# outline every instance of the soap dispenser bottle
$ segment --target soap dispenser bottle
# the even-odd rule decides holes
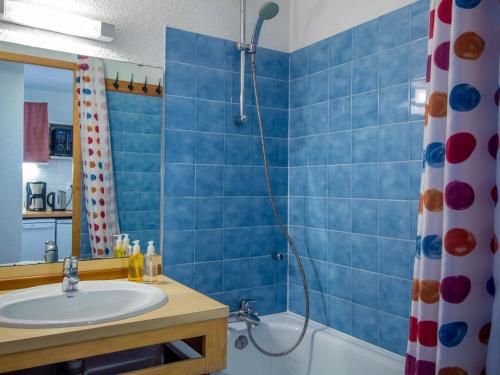
[[[139,240],[135,240],[132,253],[129,257],[128,279],[129,281],[142,282],[143,280],[143,256],[140,249]]]
[[[123,243],[123,236],[120,234],[114,236],[115,238],[115,245],[113,249],[113,253],[114,257],[121,257],[125,256],[124,248]]]
[[[155,252],[154,241],[149,241],[146,255],[144,257],[144,282],[149,283],[154,283],[157,281],[159,261],[159,256]]]
[[[131,247],[129,241],[129,236],[126,232],[124,235],[123,233],[123,255],[121,256],[129,256],[133,253],[130,250]]]

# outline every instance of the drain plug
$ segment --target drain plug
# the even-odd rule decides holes
[[[235,348],[239,349],[240,350],[244,349],[248,344],[248,340],[246,336],[245,335],[241,335],[236,339],[235,344]]]

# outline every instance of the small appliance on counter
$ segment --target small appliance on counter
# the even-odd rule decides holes
[[[37,181],[35,182],[27,182],[26,187],[26,210],[31,211],[46,211],[46,182]]]
[[[67,205],[66,200],[66,192],[62,190],[56,190],[47,195],[47,205],[52,208],[53,211],[63,211],[65,210]]]
[[[73,130],[71,127],[62,125],[59,126],[51,124],[50,129],[50,156],[57,156],[72,157],[73,151]]]

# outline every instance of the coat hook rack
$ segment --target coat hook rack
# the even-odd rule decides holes
[[[119,84],[119,74],[117,71],[116,76],[116,78],[113,84],[113,86],[115,89],[119,89],[120,85]]]
[[[145,76],[144,84],[142,88],[142,91],[145,93],[149,92],[148,91],[147,80],[147,76]]]
[[[161,79],[160,77],[158,85],[155,91],[158,95],[161,95],[162,94],[161,83]]]
[[[132,73],[129,85],[127,86],[130,91],[133,91],[134,89],[133,78],[134,80],[134,76]]]

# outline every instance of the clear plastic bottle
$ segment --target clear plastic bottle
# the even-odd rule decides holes
[[[149,283],[153,283],[157,282],[158,275],[159,271],[159,256],[155,252],[154,241],[149,241],[146,255],[144,257],[144,282]]]

